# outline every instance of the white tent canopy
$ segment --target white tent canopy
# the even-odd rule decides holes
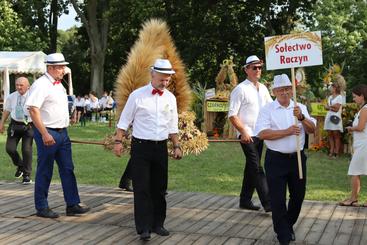
[[[0,51],[0,73],[2,73],[2,83],[0,83],[0,89],[4,94],[4,100],[10,94],[9,74],[33,74],[34,76],[42,74],[46,71],[46,67],[45,62],[46,58],[46,54],[41,51],[35,52]],[[69,94],[72,95],[73,91],[71,75],[71,70],[67,67],[65,70],[66,74],[68,74],[69,90]]]

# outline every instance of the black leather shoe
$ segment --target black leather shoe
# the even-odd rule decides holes
[[[157,227],[153,229],[153,232],[161,236],[168,236],[170,234],[168,230],[167,230],[163,227]]]
[[[83,207],[78,204],[73,206],[68,206],[66,209],[66,215],[69,216],[73,216],[81,214],[83,214],[89,211],[91,209],[87,206]]]
[[[265,206],[264,205],[264,210],[266,213],[271,212],[272,212],[271,206],[269,205]]]
[[[295,233],[293,232],[291,232],[291,241],[295,241],[296,240]]]
[[[147,241],[149,241],[151,237],[150,232],[148,231],[143,231],[140,235],[140,240]]]
[[[124,182],[120,183],[119,188],[128,192],[133,192],[133,188],[132,185],[131,180],[125,180],[127,181],[122,181]]]
[[[290,241],[279,241],[280,245],[289,245],[290,243]]]
[[[37,210],[36,216],[37,215],[38,217],[49,218],[58,218],[59,216],[59,214],[53,211],[49,208],[45,208],[43,209]]]
[[[242,209],[245,209],[258,211],[260,208],[260,207],[253,204],[251,200],[250,202],[246,203],[240,203],[239,207]]]

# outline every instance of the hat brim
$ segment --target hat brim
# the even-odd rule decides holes
[[[286,85],[276,86],[277,87],[272,86],[272,89],[280,88],[287,87],[292,87],[292,84],[288,85]]]
[[[48,65],[67,65],[70,63],[68,62],[63,62],[53,63],[45,62],[47,66]]]
[[[172,70],[160,70],[156,69],[153,67],[151,67],[151,70],[159,73],[166,74],[171,74],[169,75],[175,74],[175,71],[171,69]]]
[[[265,63],[261,60],[257,60],[259,61],[255,61],[245,64],[243,67],[245,68],[250,65],[257,64],[263,64]]]

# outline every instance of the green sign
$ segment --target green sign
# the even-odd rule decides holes
[[[312,109],[311,115],[314,116],[324,116],[326,115],[327,111],[325,108],[323,103],[311,103],[311,111]]]
[[[229,109],[229,102],[225,101],[207,101],[207,111],[210,112],[227,112]]]

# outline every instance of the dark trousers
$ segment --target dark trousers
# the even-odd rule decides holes
[[[12,125],[17,124],[12,121],[9,126],[7,132],[6,150],[7,154],[11,157],[13,164],[19,168],[20,170],[24,172],[24,175],[30,176],[32,169],[32,154],[33,136],[34,134],[32,126],[28,126],[26,130],[22,132],[15,132],[12,129]],[[22,153],[22,158],[16,149],[20,141],[21,139],[22,141],[21,149]],[[24,123],[16,123],[19,125],[24,125]]]
[[[263,141],[256,137],[252,137],[253,142],[248,144],[241,143],[241,146],[246,158],[246,165],[244,169],[244,173],[241,192],[240,197],[240,204],[245,204],[250,202],[252,198],[255,188],[257,192],[262,206],[268,206],[270,201],[268,191],[268,187],[266,179],[263,168],[261,165],[261,158],[263,147]]]
[[[133,138],[131,145],[131,156],[132,176],[132,180],[134,192],[134,213],[136,229],[139,235],[143,231],[150,231],[156,227],[163,226],[166,215],[166,202],[165,195],[167,188],[168,166],[168,161],[167,142],[165,141],[158,143],[144,141]]]
[[[34,132],[34,137],[37,147],[38,154],[34,196],[35,200],[35,206],[37,210],[49,207],[47,202],[49,188],[53,173],[54,160],[58,166],[64,197],[67,206],[71,206],[80,203],[80,200],[78,192],[76,179],[74,173],[74,167],[72,159],[71,143],[66,128],[59,131],[47,129],[49,133],[55,140],[56,144],[49,146],[44,145],[40,132],[35,127]]]
[[[123,186],[126,182],[132,179],[132,171],[131,162],[131,158],[130,158],[124,171],[122,175],[120,180],[119,187]]]
[[[291,237],[291,232],[293,232],[293,226],[296,222],[300,213],[303,200],[304,200],[306,184],[306,157],[303,151],[301,153],[303,175],[303,179],[299,179],[297,158],[297,154],[284,154],[274,151],[268,149],[265,158],[265,167],[267,179],[269,186],[269,191],[271,202],[273,226],[279,241],[290,241]],[[287,187],[288,185],[289,195],[288,208],[286,202],[286,195]]]

